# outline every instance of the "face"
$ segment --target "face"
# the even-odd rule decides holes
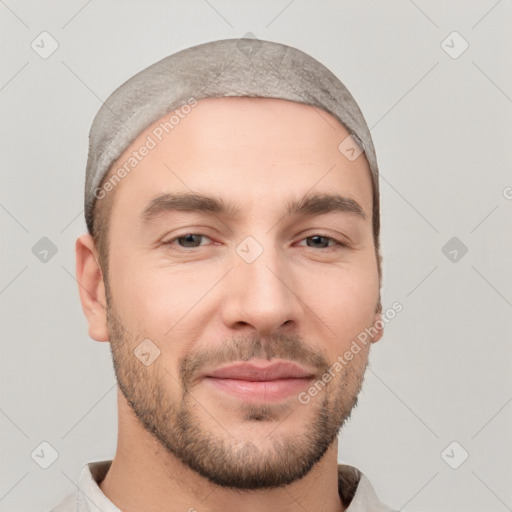
[[[168,453],[217,485],[248,489],[275,487],[300,479],[323,457],[356,403],[368,357],[369,344],[363,345],[348,359],[345,355],[359,334],[375,322],[379,293],[378,269],[372,230],[372,194],[369,167],[363,155],[351,163],[337,149],[348,133],[332,116],[311,107],[282,100],[254,98],[218,98],[202,100],[159,141],[155,133],[162,119],[145,130],[113,166],[115,171],[151,137],[157,144],[116,187],[109,228],[108,329],[118,386],[140,421]]]

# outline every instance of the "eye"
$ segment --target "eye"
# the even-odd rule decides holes
[[[332,247],[336,245],[343,247],[347,245],[331,237],[324,236],[319,234],[305,238],[303,241],[306,241],[308,247],[317,248],[323,249]],[[331,246],[328,242],[332,242]]]
[[[205,245],[200,243],[201,238],[211,240],[210,238],[205,235],[192,233],[186,233],[188,234],[181,235],[163,243],[166,245],[174,245],[174,242],[178,242],[179,247],[184,248],[193,248]]]
[[[174,246],[178,245],[179,248],[195,248],[207,245],[207,243],[201,243],[201,241],[205,239],[211,241],[211,239],[205,235],[196,233],[188,233],[173,238],[163,243],[165,245]],[[308,247],[319,249],[328,249],[335,246],[346,247],[346,244],[333,238],[318,234],[306,238],[301,241],[300,245],[305,241]]]

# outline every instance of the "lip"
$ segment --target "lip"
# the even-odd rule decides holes
[[[207,373],[206,376],[215,378],[245,380],[248,381],[270,381],[282,379],[301,378],[310,378],[314,376],[314,372],[295,363],[288,361],[281,361],[271,362],[265,361],[261,363],[251,362],[238,362],[215,369]]]
[[[229,394],[243,400],[268,402],[280,400],[298,393],[308,385],[315,376],[314,372],[309,369],[289,361],[280,361],[272,362],[264,361],[259,363],[254,362],[239,362],[224,366],[210,371],[204,375],[204,382],[218,391]]]

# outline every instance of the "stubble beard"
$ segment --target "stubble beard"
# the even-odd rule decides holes
[[[283,404],[242,404],[240,411],[244,423],[250,422],[257,430],[258,424],[273,422],[275,426],[263,440],[253,436],[249,439],[237,438],[232,426],[223,427],[219,419],[212,418],[213,414],[195,399],[188,387],[194,372],[205,361],[187,357],[180,361],[180,377],[174,377],[157,361],[146,367],[135,356],[133,351],[142,338],[131,336],[116,319],[120,318],[109,304],[107,309],[108,325],[113,364],[119,388],[141,424],[159,442],[166,452],[212,483],[225,488],[245,490],[283,487],[304,477],[322,459],[357,404],[357,397],[362,386],[367,362],[367,353],[360,356],[362,364],[346,364],[339,375],[305,405],[298,403],[293,410]],[[234,340],[230,347],[230,357],[236,354],[238,359],[248,360],[251,356],[275,357],[294,353],[287,359],[296,360],[298,342],[295,337],[277,336],[262,344],[260,338]],[[286,434],[284,427],[288,421],[300,421],[304,426],[301,434]],[[169,375],[167,381],[180,382],[181,399],[170,395],[165,373]],[[318,365],[328,368],[328,361],[316,352],[314,358]]]

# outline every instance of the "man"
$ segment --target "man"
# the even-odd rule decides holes
[[[118,388],[118,444],[114,460],[92,462],[83,467],[78,489],[52,511],[152,512],[173,511],[389,511],[378,499],[368,479],[354,467],[338,464],[337,434],[357,403],[371,344],[381,338],[378,168],[370,133],[357,104],[342,83],[322,65],[303,52],[281,44],[251,39],[205,43],[174,54],[140,72],[117,89],[99,110],[91,129],[85,193],[85,214],[89,232],[76,242],[77,274],[81,299],[92,339],[110,342]]]

